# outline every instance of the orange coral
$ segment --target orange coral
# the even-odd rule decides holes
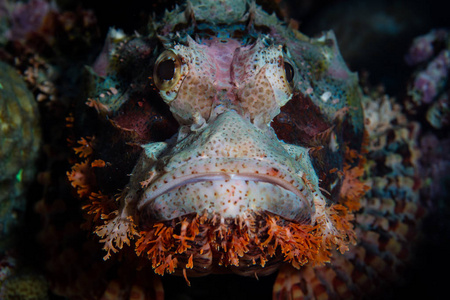
[[[130,240],[134,239],[134,235],[139,235],[136,229],[136,225],[135,225],[131,216],[126,217],[126,218],[119,216],[117,210],[107,215],[102,215],[102,219],[107,218],[104,222],[104,224],[96,227],[95,232],[98,236],[102,238],[100,242],[104,243],[103,249],[107,251],[107,253],[104,257],[104,260],[106,260],[111,256],[110,251],[113,251],[114,253],[118,252],[118,249],[122,249],[124,244],[130,245]],[[116,217],[112,218],[110,217],[115,215]]]
[[[106,162],[100,159],[96,159],[98,160],[94,160],[91,164],[91,167],[99,167],[101,168],[106,166]]]
[[[108,215],[117,209],[117,205],[111,197],[105,195],[100,191],[94,192],[96,184],[95,181],[95,176],[91,168],[101,168],[106,166],[106,162],[100,159],[92,161],[93,145],[94,137],[88,137],[82,138],[76,143],[81,146],[73,148],[76,154],[81,158],[88,158],[84,161],[76,164],[72,166],[71,171],[66,173],[72,186],[76,189],[79,196],[88,200],[88,203],[81,207],[86,211],[88,215],[92,215],[92,216],[85,225],[90,227],[91,221],[96,222],[102,219],[108,219]]]
[[[136,253],[139,255],[144,252],[151,261],[156,273],[162,275],[166,272],[173,273],[178,263],[177,258],[173,259],[170,251],[174,242],[173,235],[173,227],[168,227],[161,223],[159,223],[154,225],[153,230],[146,232],[144,231],[140,233],[141,238],[136,243]]]
[[[88,160],[83,161],[85,162],[77,163],[73,166],[72,165],[71,171],[66,173],[71,184],[77,191],[80,197],[84,197],[90,195],[90,183],[93,179],[93,175],[91,171],[90,165]]]
[[[73,148],[76,154],[80,156],[79,157],[85,158],[91,155],[93,151],[92,145],[93,139],[94,138],[88,137],[85,138],[81,138],[77,143],[81,146],[77,147],[75,147]]]
[[[80,197],[85,197],[90,195],[91,191],[91,186],[95,181],[95,177],[90,167],[99,167],[103,166],[101,160],[95,161],[91,163],[89,158],[88,157],[92,155],[93,151],[92,144],[94,137],[85,137],[87,138],[82,138],[77,142],[80,146],[73,148],[76,154],[81,158],[88,158],[84,161],[76,164],[72,166],[71,171],[66,173],[71,184],[77,191]],[[73,141],[69,140],[67,141],[70,143]]]
[[[344,165],[343,175],[344,179],[341,186],[340,195],[340,202],[346,206],[350,211],[357,211],[360,207],[360,200],[364,195],[370,188],[368,185],[363,182],[361,178],[362,178],[364,174],[364,170],[365,158],[360,155],[357,151],[348,149],[347,147],[345,157],[346,161]],[[352,167],[352,166],[357,161],[357,165]]]
[[[89,197],[90,202],[82,207],[83,210],[87,211],[88,214],[93,215],[93,221],[96,222],[102,215],[106,215],[110,212],[115,210],[116,209],[117,209],[115,204],[111,198],[105,195],[103,195],[100,191],[97,193],[93,192],[89,195],[88,199]]]
[[[369,186],[364,183],[360,179],[364,174],[364,169],[358,166],[351,168],[348,165],[344,167],[344,178],[341,189],[340,194],[341,202],[351,211],[357,211],[360,207],[360,200],[369,189]]]
[[[138,256],[146,256],[150,261],[157,274],[172,273],[178,268],[190,269],[196,266],[205,269],[215,263],[219,265],[240,267],[240,265],[259,264],[264,267],[269,260],[276,260],[280,255],[295,268],[299,268],[307,263],[322,264],[330,260],[331,250],[337,248],[342,252],[348,249],[347,245],[354,242],[355,238],[351,222],[354,218],[343,205],[334,205],[327,208],[326,221],[319,218],[316,226],[293,222],[268,213],[246,216],[246,222],[241,222],[237,219],[233,221],[225,221],[217,216],[208,217],[204,215],[191,217],[176,221],[158,222],[148,229],[140,232],[140,237],[136,243],[136,252]],[[210,259],[205,259],[205,251],[210,249],[215,253],[209,255]],[[257,228],[255,224],[266,224]],[[331,226],[333,231],[327,231]]]

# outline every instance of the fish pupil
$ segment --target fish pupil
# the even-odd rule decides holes
[[[175,62],[172,60],[170,58],[159,63],[159,65],[157,67],[157,74],[159,78],[159,79],[167,81],[173,79],[175,70]]]
[[[291,64],[284,62],[285,73],[286,75],[286,80],[290,83],[291,83],[294,77],[294,70]]]

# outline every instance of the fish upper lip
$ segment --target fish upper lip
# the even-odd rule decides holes
[[[295,194],[300,199],[308,204],[310,211],[313,204],[313,198],[309,190],[298,175],[294,174],[288,170],[283,166],[259,159],[249,158],[219,158],[214,159],[208,158],[184,164],[179,168],[174,169],[162,175],[146,188],[142,197],[138,204],[137,208],[141,209],[153,200],[166,193],[177,188],[185,185],[203,181],[209,181],[242,180],[258,182],[264,182],[276,185]],[[209,166],[206,170],[195,171],[188,174],[188,170],[192,170],[197,165],[203,166],[207,165]],[[226,171],[219,171],[233,166],[237,171],[232,172]],[[240,164],[245,165],[245,168],[235,168]],[[205,159],[210,162],[205,164]],[[217,162],[222,163],[217,167]],[[242,169],[250,169],[243,172]],[[176,175],[182,173],[184,175]]]

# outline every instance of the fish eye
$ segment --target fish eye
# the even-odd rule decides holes
[[[293,66],[289,63],[288,62],[284,62],[284,66],[286,78],[287,82],[292,85],[294,77],[294,70]]]
[[[154,82],[157,88],[161,90],[168,90],[172,88],[178,81],[180,77],[181,73],[181,62],[178,56],[174,52],[167,50],[160,55],[156,61],[153,73]]]

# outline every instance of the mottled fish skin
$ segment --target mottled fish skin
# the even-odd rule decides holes
[[[357,75],[349,71],[339,52],[334,34],[330,31],[317,38],[309,38],[265,12],[252,1],[191,1],[167,13],[161,21],[150,24],[148,35],[127,36],[116,30],[111,30],[102,56],[109,64],[91,69],[91,92],[87,104],[98,112],[98,129],[85,134],[90,136],[80,140],[77,153],[86,160],[73,166],[68,175],[79,196],[86,201],[84,208],[94,231],[104,245],[107,259],[127,244],[159,274],[174,273],[186,276],[228,272],[249,276],[267,275],[281,268],[273,292],[274,299],[361,298],[387,278],[394,279],[396,271],[408,257],[408,245],[418,225],[416,218],[422,215],[417,192],[415,136],[417,125],[407,123],[398,111],[395,116],[382,116],[383,109],[392,102],[364,98],[359,88]],[[406,153],[411,159],[406,163],[395,158]],[[364,129],[364,113],[371,123]],[[389,133],[393,133],[395,138],[382,139]]]

